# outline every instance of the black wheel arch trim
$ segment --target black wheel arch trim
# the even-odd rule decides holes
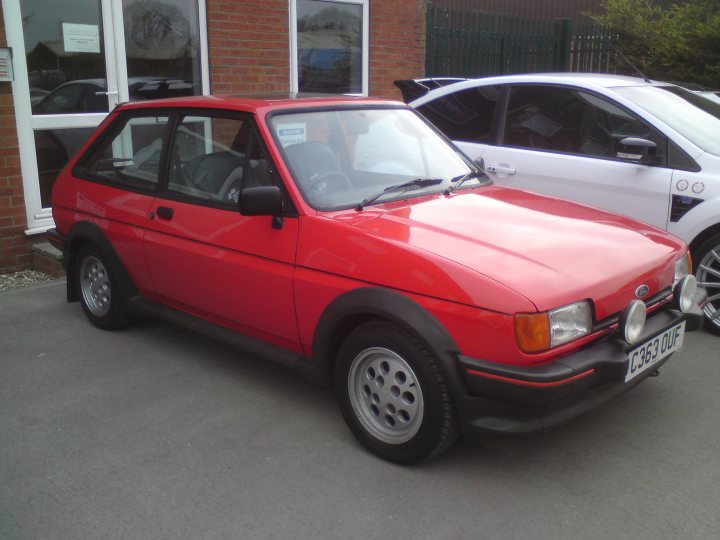
[[[79,221],[72,226],[66,238],[64,254],[64,262],[67,275],[67,298],[70,303],[79,299],[76,283],[75,271],[77,251],[83,243],[88,242],[95,246],[111,267],[120,286],[121,292],[124,298],[130,298],[138,294],[137,289],[128,272],[107,236],[96,224],[88,221]]]
[[[467,389],[461,376],[458,362],[459,348],[452,337],[443,326],[431,313],[404,294],[393,290],[380,287],[361,287],[344,293],[335,298],[326,308],[318,321],[313,339],[313,364],[317,374],[327,381],[332,381],[333,371],[337,352],[342,342],[352,329],[369,320],[386,319],[414,333],[438,359],[445,379],[455,396],[458,392],[467,393]]]

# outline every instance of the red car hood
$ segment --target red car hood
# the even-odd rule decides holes
[[[441,196],[412,203],[397,203],[371,207],[356,215],[355,225],[385,239],[406,244],[460,264],[507,286],[527,298],[540,310],[550,309],[588,298],[594,301],[597,319],[620,311],[634,296],[634,292],[641,283],[650,286],[650,296],[669,286],[674,276],[674,262],[685,249],[683,242],[665,232],[627,218],[578,204],[497,186],[491,186],[459,193],[449,197]],[[349,215],[336,216],[347,223]]]

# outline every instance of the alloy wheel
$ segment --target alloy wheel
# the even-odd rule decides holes
[[[378,439],[391,444],[401,444],[410,440],[418,431],[422,422],[424,407],[422,392],[416,375],[408,363],[401,356],[385,348],[375,347],[363,351],[353,360],[348,377],[348,395],[356,416],[365,429]]]
[[[102,261],[93,255],[88,255],[83,260],[80,269],[80,278],[81,292],[84,301],[87,307],[94,316],[98,317],[102,317],[109,312],[112,295],[110,280],[106,268]]]

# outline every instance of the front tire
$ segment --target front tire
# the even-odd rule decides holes
[[[708,239],[700,245],[693,255],[693,260],[696,265],[695,275],[699,285],[707,290],[708,294],[708,300],[703,309],[705,316],[706,328],[712,332],[720,335],[720,234],[716,234]]]
[[[382,321],[373,321],[358,327],[344,341],[339,352],[335,383],[341,410],[347,424],[355,436],[369,451],[386,460],[401,464],[409,464],[427,460],[449,448],[458,436],[457,423],[448,388],[435,357],[414,335],[394,324]]]
[[[128,325],[132,320],[127,310],[121,290],[113,269],[101,252],[93,244],[84,244],[77,253],[75,267],[76,289],[79,293],[81,304],[89,320],[97,327],[109,330],[122,328]]]

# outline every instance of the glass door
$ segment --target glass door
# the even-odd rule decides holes
[[[58,174],[97,126],[119,102],[205,94],[209,93],[204,2],[196,0],[75,0],[2,0],[9,44],[13,48],[16,79],[13,84],[29,232],[41,231],[53,225],[51,217],[52,187]]]
[[[52,186],[58,174],[70,158],[87,139],[97,125],[118,102],[119,96],[109,0],[74,0],[70,2],[58,2],[51,0],[21,0],[20,5],[23,24],[24,44],[30,105],[33,148],[21,148],[29,159],[34,149],[39,191],[40,205],[33,217],[40,218],[50,206]]]

